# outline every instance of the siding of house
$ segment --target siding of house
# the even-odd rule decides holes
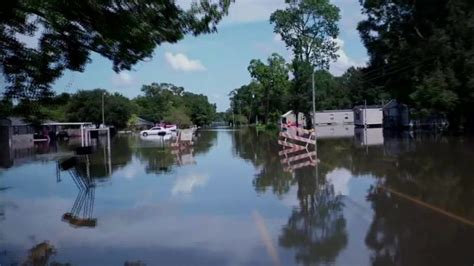
[[[383,113],[381,108],[366,108],[368,109],[360,108],[356,107],[354,110],[354,124],[357,126],[365,126],[363,125],[372,126],[379,126],[383,124]]]
[[[316,113],[316,125],[324,125],[345,124],[350,124],[354,123],[354,114],[352,110],[327,110],[329,111],[317,112]]]

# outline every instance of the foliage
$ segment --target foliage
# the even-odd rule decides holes
[[[66,116],[69,121],[80,121],[91,122],[97,125],[102,124],[102,97],[104,97],[104,103],[105,123],[108,125],[113,125],[119,128],[124,128],[127,126],[127,122],[131,114],[130,107],[130,100],[118,93],[110,94],[101,88],[89,91],[79,91],[71,96],[70,100],[67,106]]]
[[[227,12],[232,0],[202,0],[194,2],[188,10],[184,10],[171,0],[133,1],[58,1],[48,0],[40,1],[19,0],[3,3],[0,13],[0,60],[2,64],[1,70],[6,80],[6,96],[35,99],[39,97],[51,96],[50,86],[66,69],[74,71],[83,71],[92,51],[112,60],[114,71],[128,70],[139,61],[151,57],[155,48],[165,42],[174,43],[184,38],[186,34],[197,35],[216,31],[216,25]],[[38,37],[38,47],[34,48],[27,47],[18,37],[22,35]]]
[[[176,124],[179,128],[189,128],[192,124],[191,120],[184,110],[181,108],[172,107],[167,113],[167,114],[164,118],[164,122]]]
[[[134,112],[130,117],[127,122],[127,128],[131,130],[137,130],[138,126],[139,118]]]
[[[337,23],[340,18],[339,12],[339,8],[329,2],[329,0],[286,0],[287,8],[283,10],[278,10],[271,14],[270,21],[274,26],[275,33],[279,34],[288,47],[292,48],[296,60],[309,62],[313,65],[321,69],[327,69],[331,60],[335,60],[337,57],[336,52],[338,48],[335,40],[339,33]]]
[[[284,58],[274,52],[268,59],[266,65],[259,60],[253,59],[250,63],[248,69],[251,76],[256,82],[260,84],[260,93],[255,94],[259,96],[256,101],[263,103],[264,114],[263,115],[264,123],[268,122],[270,113],[279,112],[285,112],[285,97],[288,92],[289,84],[289,70]]]
[[[367,69],[366,80],[370,80],[376,85],[381,86],[395,98],[400,101],[413,105],[427,113],[435,113],[448,114],[453,122],[459,123],[466,122],[474,125],[474,112],[471,107],[474,102],[474,71],[473,49],[474,41],[472,37],[474,33],[474,5],[470,0],[406,1],[386,0],[388,1],[362,0],[361,2],[366,19],[358,24],[358,29],[370,56],[370,64]]]
[[[216,110],[215,104],[209,103],[208,98],[201,94],[196,94],[189,92],[185,92],[183,88],[167,83],[151,83],[153,84],[141,86],[144,96],[139,96],[132,100],[140,117],[155,122],[160,122],[164,120],[176,120],[168,122],[182,123],[188,125],[192,123],[199,126],[208,125],[213,121]]]
[[[329,0],[286,0],[287,7],[283,10],[278,10],[273,13],[270,18],[270,22],[274,25],[274,32],[279,34],[288,47],[292,49],[294,56],[292,64],[294,79],[290,92],[290,108],[298,114],[302,112],[308,115],[310,108],[309,100],[310,96],[312,75],[314,66],[318,69],[329,69],[329,63],[338,58],[336,53],[339,48],[335,41],[339,33],[339,29],[337,23],[340,19],[339,8],[329,2]]]

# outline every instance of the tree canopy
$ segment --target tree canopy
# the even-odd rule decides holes
[[[424,114],[435,113],[447,114],[455,124],[468,122],[474,124],[474,112],[471,107],[474,102],[474,62],[473,58],[474,36],[474,5],[472,1],[465,0],[407,1],[400,1],[390,0],[386,1],[362,0],[361,3],[366,19],[360,22],[358,26],[359,31],[370,56],[370,61],[364,78],[377,86],[381,86],[396,99],[408,103]]]
[[[174,43],[182,39],[187,34],[197,35],[216,31],[216,25],[227,12],[232,0],[204,0],[194,1],[188,9],[183,9],[172,0],[102,1],[63,1],[45,0],[41,1],[23,0],[14,0],[3,3],[0,12],[0,52],[1,70],[6,81],[6,96],[22,98],[35,98],[51,95],[50,85],[66,70],[83,71],[90,58],[92,51],[112,60],[114,71],[128,70],[139,61],[151,57],[156,46],[166,42]],[[21,34],[38,38],[38,47],[32,48],[25,45],[20,39]]]

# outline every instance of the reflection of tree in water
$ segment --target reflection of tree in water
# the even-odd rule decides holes
[[[265,192],[269,186],[277,196],[281,196],[288,192],[293,182],[293,178],[291,173],[283,171],[283,167],[280,162],[280,158],[278,155],[280,148],[277,144],[277,135],[272,133],[262,132],[258,133],[254,128],[247,128],[237,131],[229,131],[232,136],[234,151],[237,155],[243,159],[251,162],[259,171],[255,176],[253,183],[257,192]]]
[[[22,265],[35,266],[58,265],[56,266],[67,265],[71,265],[68,263],[60,263],[55,261],[51,262],[49,261],[58,253],[55,247],[46,241],[41,243],[40,243],[31,248],[28,252],[28,256],[25,260]]]
[[[175,157],[169,149],[165,149],[152,147],[154,148],[140,148],[135,151],[135,155],[139,158],[140,161],[146,162],[145,169],[146,173],[150,173],[161,174],[171,172],[174,166],[175,162]]]
[[[89,159],[89,165],[86,165],[85,161],[79,162],[76,168],[78,172],[82,175],[87,175],[87,171],[90,171],[90,177],[98,179],[99,182],[100,179],[109,177],[111,174],[127,165],[132,159],[132,146],[134,145],[135,139],[129,137],[117,136],[112,139],[111,148],[111,155],[110,160],[112,173],[110,173],[108,169],[108,158],[104,149],[105,143],[105,139],[100,139],[103,143],[97,147],[94,153],[88,155]]]
[[[326,158],[320,165],[318,181],[314,167],[308,167],[296,170],[293,175],[283,170],[278,153],[281,149],[277,143],[277,134],[266,133],[262,132],[258,133],[252,128],[231,132],[236,155],[253,163],[259,170],[253,182],[256,190],[262,192],[271,187],[274,193],[281,197],[287,193],[292,185],[297,184],[298,188],[297,194],[299,202],[299,207],[293,210],[287,224],[283,229],[279,242],[282,247],[296,249],[296,258],[297,262],[307,265],[333,262],[339,253],[347,244],[346,222],[343,213],[343,204],[341,196],[335,196],[333,187],[325,182],[325,175],[330,171],[338,167],[350,166],[351,159],[347,152],[350,141],[342,140],[323,141],[318,143],[320,156]]]
[[[453,220],[440,214],[417,205],[412,202],[400,198],[384,190],[371,187],[368,198],[372,203],[374,211],[374,216],[365,240],[366,244],[372,251],[371,259],[374,266],[385,265],[470,265],[474,259],[472,244],[474,237],[474,231],[473,227]]]
[[[75,227],[95,227],[97,224],[97,219],[92,217],[95,197],[95,180],[90,174],[82,175],[77,169],[78,161],[87,160],[87,155],[82,157],[73,157],[64,161],[60,165],[62,170],[67,170],[79,191],[75,201],[70,212],[65,213],[62,217],[62,220]]]
[[[346,246],[347,242],[346,222],[343,213],[343,207],[342,196],[335,195],[333,186],[328,184],[322,179],[317,180],[314,168],[306,168],[295,171],[298,186],[298,190],[297,194],[299,202],[299,207],[293,210],[287,224],[283,229],[279,242],[281,246],[297,250],[295,258],[297,262],[306,265],[329,264],[333,262],[341,250]]]
[[[216,144],[217,138],[217,131],[210,130],[208,131],[202,131],[200,130],[196,132],[196,139],[193,146],[195,154],[203,154],[207,153],[210,149],[210,148]]]
[[[474,238],[474,228],[470,226],[451,219],[440,213],[420,206],[383,189],[372,187],[369,191],[368,199],[372,204],[374,211],[374,217],[366,238],[366,244],[372,251],[372,265],[468,265],[474,261],[474,255],[472,251],[472,242]],[[417,149],[410,149],[400,153],[387,152],[386,147],[383,153],[379,151],[379,156],[375,160],[361,154],[357,159],[355,171],[359,173],[370,173],[380,178],[379,185],[389,188],[441,209],[445,210],[472,221],[474,217],[474,207],[471,202],[474,197],[474,181],[472,177],[472,158],[474,158],[474,143],[468,139],[442,139],[444,140],[423,139],[414,140]]]
[[[169,147],[164,148],[162,147],[137,147],[135,150],[135,154],[140,161],[145,162],[146,166],[145,169],[147,173],[152,173],[159,174],[168,173],[172,171],[173,167],[177,166],[177,161],[176,154],[174,154]],[[217,131],[199,131],[197,137],[196,141],[194,141],[193,149],[193,156],[201,153],[207,153],[212,146],[214,145],[217,138]]]

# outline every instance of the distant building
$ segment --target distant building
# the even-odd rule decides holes
[[[383,106],[383,128],[403,128],[410,127],[410,121],[409,110],[408,105],[402,104],[395,100],[392,100]]]
[[[316,112],[315,119],[316,126],[317,125],[332,125],[353,124],[354,122],[354,114],[353,110],[325,110],[320,112]]]
[[[296,116],[295,112],[291,111],[288,111],[288,112],[282,115],[280,119],[280,126],[285,126],[283,125],[290,126],[296,126]],[[298,116],[298,127],[304,127],[307,125],[306,122],[306,118],[304,114],[303,113],[299,113]]]
[[[355,126],[362,127],[366,126],[369,127],[377,127],[382,126],[383,122],[383,113],[382,106],[358,106],[354,107],[354,122]]]
[[[137,118],[137,122],[136,124],[137,130],[145,130],[149,129],[155,125],[154,123],[146,120],[140,117]]]
[[[28,123],[21,118],[17,117],[10,117],[8,118],[0,118],[0,167],[11,167],[13,163],[16,158],[25,158],[30,156],[34,151],[34,128]]]
[[[0,142],[7,144],[9,148],[20,148],[33,146],[34,132],[34,127],[23,119],[18,117],[9,117],[7,118],[0,119]]]

